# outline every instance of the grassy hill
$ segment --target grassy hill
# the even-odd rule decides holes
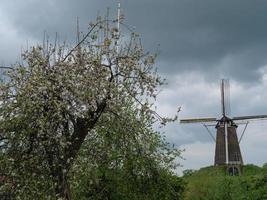
[[[215,167],[214,166],[206,167],[196,171],[190,170],[184,170],[184,178],[187,183],[187,186],[185,194],[185,199],[188,200],[267,200],[267,163],[263,167],[259,167],[254,165],[247,165],[243,166],[242,171],[242,176],[235,176],[235,177],[227,175],[226,172],[225,167],[221,166]]]

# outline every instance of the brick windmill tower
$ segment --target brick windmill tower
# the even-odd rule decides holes
[[[215,126],[216,130],[216,139],[211,135],[216,143],[215,150],[215,154],[214,165],[218,166],[222,165],[227,167],[227,172],[231,175],[241,175],[241,168],[243,164],[242,154],[241,153],[239,144],[242,138],[247,127],[249,121],[252,120],[267,118],[267,115],[243,116],[229,118],[230,103],[229,99],[230,93],[230,87],[229,80],[222,79],[221,84],[221,103],[222,117],[218,119],[212,117],[210,118],[199,118],[181,119],[179,123],[202,123],[207,129],[209,131],[206,124],[209,123],[209,126]],[[237,124],[241,123],[245,123],[245,127],[239,140],[236,131],[238,127]]]

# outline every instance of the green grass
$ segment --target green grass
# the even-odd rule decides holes
[[[267,200],[267,166],[266,164],[262,167],[257,166],[249,164],[242,167],[242,175],[233,177],[234,176],[229,176],[226,172],[226,167],[222,166],[212,166],[206,167],[196,171],[189,170],[185,171],[184,178],[187,184],[185,195],[186,200],[218,200],[222,199],[231,200],[231,199],[238,200],[247,200]]]

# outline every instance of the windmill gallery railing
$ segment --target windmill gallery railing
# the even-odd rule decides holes
[[[181,119],[180,123],[184,124],[195,123],[202,123],[216,142],[215,151],[214,166],[222,165],[226,165],[230,175],[237,175],[241,173],[241,167],[243,164],[242,154],[241,153],[239,144],[242,138],[247,127],[249,121],[254,120],[267,119],[267,115],[263,115],[241,116],[229,118],[230,106],[230,87],[229,80],[222,79],[221,84],[221,105],[222,117],[218,119],[213,117],[203,118],[199,118]],[[239,140],[238,139],[236,131],[238,123],[245,123],[245,127]],[[216,129],[216,140],[211,134],[206,124],[211,124],[208,126],[214,126]]]

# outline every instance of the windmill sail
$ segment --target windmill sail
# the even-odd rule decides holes
[[[224,100],[225,104],[225,112],[226,116],[229,116],[231,114],[230,99],[230,84],[229,79],[225,79],[225,102]]]
[[[207,117],[209,118],[194,118],[182,119],[181,118],[180,123],[200,123],[213,122],[217,122],[217,119],[212,117]]]
[[[222,79],[221,82],[221,103],[222,115],[225,116],[231,115],[230,114],[230,84],[228,79]]]
[[[240,120],[247,120],[245,121],[250,120],[267,120],[267,115],[252,115],[250,116],[240,116],[231,118],[235,121]]]

